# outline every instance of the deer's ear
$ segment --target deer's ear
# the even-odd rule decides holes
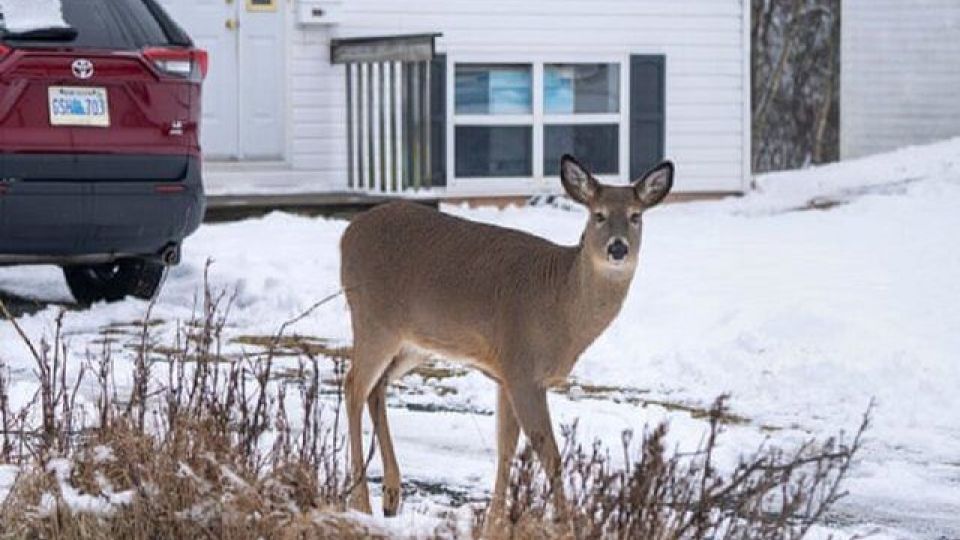
[[[664,161],[646,173],[639,179],[634,181],[633,185],[638,199],[646,207],[651,207],[660,203],[669,193],[672,188],[675,168],[672,162],[668,161]]]
[[[581,204],[588,205],[595,197],[599,190],[599,184],[585,169],[577,160],[568,154],[561,157],[561,179],[564,189],[570,197]]]

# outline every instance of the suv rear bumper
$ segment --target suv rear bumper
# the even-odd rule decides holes
[[[205,209],[200,157],[189,157],[180,179],[124,181],[111,174],[109,179],[55,180],[0,180],[0,264],[90,264],[130,257],[162,259],[166,257],[200,226]]]

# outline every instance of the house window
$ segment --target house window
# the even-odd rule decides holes
[[[532,114],[532,71],[530,65],[477,65],[468,64],[456,66],[456,114],[505,115]]]
[[[544,129],[544,172],[548,175],[559,175],[559,162],[562,155],[567,153],[582,157],[595,175],[617,175],[619,171],[619,124],[568,124],[546,125]]]
[[[620,65],[606,64],[548,64],[544,66],[544,174],[549,175],[559,174],[559,159],[565,153],[584,157],[594,174],[615,175],[619,174],[620,84]]]
[[[532,175],[532,128],[528,126],[457,126],[455,132],[456,146],[455,153],[457,157],[455,173],[457,177],[526,177]]]
[[[544,92],[545,114],[604,113],[619,113],[620,106],[619,97],[619,86],[620,72],[618,64],[547,64],[544,69]]]
[[[457,122],[454,134],[455,176],[460,178],[529,177],[533,175],[533,123],[532,119],[533,99],[532,66],[528,64],[457,64],[455,71],[455,88],[454,111]]]
[[[564,153],[580,156],[596,175],[619,178],[625,174],[624,145],[627,127],[621,62],[583,63],[532,62],[528,63],[456,63],[453,78],[454,94],[452,140],[454,180],[505,179],[537,179],[558,174],[559,160]]]

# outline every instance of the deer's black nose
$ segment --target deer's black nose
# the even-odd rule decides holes
[[[620,239],[615,239],[608,247],[608,254],[613,260],[622,261],[627,255],[629,251],[629,246]]]

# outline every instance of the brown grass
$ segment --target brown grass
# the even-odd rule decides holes
[[[325,500],[313,470],[305,464],[291,463],[270,469],[258,476],[237,457],[229,441],[215,435],[218,429],[201,424],[184,424],[162,439],[140,433],[137,429],[122,423],[100,433],[79,447],[68,462],[50,464],[20,479],[0,514],[4,527],[1,538],[238,538],[242,539],[335,537],[342,538],[386,537],[384,532],[346,516],[337,502]],[[124,504],[112,504],[107,512],[77,511],[76,494],[106,502],[122,497]]]

